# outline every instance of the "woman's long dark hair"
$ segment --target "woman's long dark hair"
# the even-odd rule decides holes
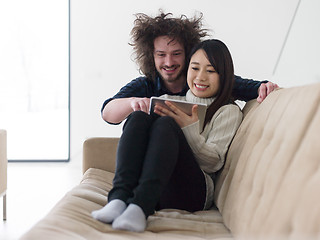
[[[190,64],[190,60],[193,54],[200,49],[204,50],[210,63],[214,68],[219,75],[219,87],[218,91],[215,95],[215,101],[208,107],[205,118],[204,123],[204,128],[208,122],[209,123],[211,119],[217,110],[224,105],[228,104],[232,102],[231,96],[233,87],[234,79],[234,70],[232,58],[230,53],[227,47],[224,43],[219,40],[215,39],[209,39],[211,40],[206,40],[196,45],[192,50],[190,54],[189,61]]]

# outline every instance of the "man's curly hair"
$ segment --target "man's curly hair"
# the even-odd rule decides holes
[[[153,54],[154,50],[154,39],[160,36],[167,36],[173,40],[179,41],[184,47],[186,58],[187,59],[189,53],[194,46],[201,41],[203,37],[207,36],[207,30],[202,28],[202,13],[197,17],[190,19],[183,15],[178,18],[173,18],[171,13],[163,13],[161,10],[159,15],[153,18],[141,13],[135,14],[136,18],[134,22],[134,26],[131,32],[132,43],[129,44],[134,48],[135,59],[142,73],[151,80],[155,79],[156,71]]]

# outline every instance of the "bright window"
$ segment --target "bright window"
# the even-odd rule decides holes
[[[8,160],[33,160],[38,161],[47,160],[51,161],[60,160],[69,160],[69,1],[61,0],[9,0],[0,2],[0,30],[1,34],[0,43],[0,128],[7,130]]]

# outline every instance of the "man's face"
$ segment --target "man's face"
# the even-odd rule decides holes
[[[184,48],[182,44],[176,40],[172,41],[172,39],[167,36],[160,36],[154,39],[154,57],[155,65],[156,69],[161,76],[165,83],[170,83],[177,82],[183,77],[183,72],[185,65],[185,53]]]

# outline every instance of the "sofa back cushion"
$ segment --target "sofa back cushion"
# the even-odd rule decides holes
[[[222,214],[225,223],[235,236],[242,237],[246,239],[273,239],[285,237],[287,239],[299,239],[320,238],[320,109],[320,84],[311,85],[277,90],[271,93],[262,104],[258,104],[255,99],[245,105],[244,111],[244,119],[230,147],[225,165],[216,180],[215,202]]]

